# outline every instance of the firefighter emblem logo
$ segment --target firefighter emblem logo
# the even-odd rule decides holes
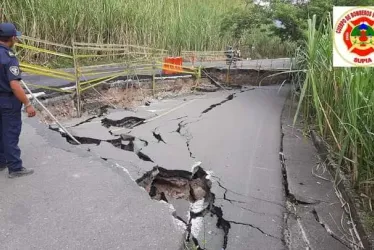
[[[361,7],[357,8],[347,7],[335,7],[334,10],[334,61],[334,67],[374,67],[374,7]]]

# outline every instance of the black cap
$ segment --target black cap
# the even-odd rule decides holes
[[[17,37],[21,36],[21,32],[19,32],[16,28],[14,24],[10,23],[0,23],[0,37],[10,37],[17,36]]]

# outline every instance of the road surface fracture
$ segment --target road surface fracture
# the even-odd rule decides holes
[[[95,119],[103,116],[108,113],[108,109],[109,107],[110,106],[106,105],[99,108],[99,114],[97,116],[93,116],[76,124],[73,126],[71,127],[77,127],[87,123],[89,123]],[[114,123],[116,122],[112,120],[108,121],[106,119],[103,124],[103,126],[105,122],[106,126],[108,123]]]
[[[211,105],[211,106],[202,112],[202,114],[205,114],[217,107],[225,103],[234,99],[235,95],[236,94],[232,94],[230,95],[223,101],[219,103]]]
[[[106,142],[112,144],[114,147],[119,148],[126,151],[133,152],[142,160],[144,161],[153,162],[153,160],[142,152],[141,151],[142,148],[148,146],[148,142],[144,140],[136,138],[130,135],[122,134],[116,139],[106,140],[102,140],[94,138],[75,136],[74,136],[76,140],[80,142],[82,144],[93,144],[97,146],[99,146],[102,142]],[[77,143],[70,138],[67,134],[59,129],[54,128],[50,126],[50,129],[61,133],[62,137],[66,138],[67,142],[73,145],[77,145]]]
[[[126,117],[120,120],[114,120],[106,118],[102,119],[102,125],[107,128],[110,128],[111,126],[115,127],[119,127],[132,128],[136,126],[138,126],[145,122],[145,119],[136,117]]]
[[[7,178],[7,171],[0,172],[0,235],[1,249],[78,249],[82,250],[99,249],[131,249],[135,250],[152,249],[174,250],[183,245],[185,234],[185,229],[184,225],[171,216],[170,205],[155,202],[150,199],[148,194],[135,183],[124,170],[109,160],[105,162],[91,152],[87,152],[87,146],[79,146],[69,145],[60,134],[48,129],[36,119],[29,119],[24,117],[20,146],[25,153],[22,157],[26,166],[35,169],[35,174],[16,181]],[[110,144],[101,142],[113,150],[117,150],[127,157],[143,162],[134,154],[114,147]],[[146,145],[134,137],[122,136],[123,144],[132,140],[136,144]]]
[[[186,146],[188,150],[189,154],[190,157],[194,159],[195,159],[195,157],[192,152],[190,145],[190,143],[193,137],[192,136],[186,128],[185,130],[186,126],[190,123],[186,123],[184,120],[178,123],[178,127],[176,131],[174,132],[176,132],[180,135],[186,139]],[[183,133],[182,130],[182,129],[184,129]]]
[[[114,162],[117,166],[121,165],[137,184],[145,190],[153,200],[170,204],[174,209],[173,215],[186,231],[186,243],[191,249],[195,248],[208,250],[225,249],[284,249],[285,245],[282,239],[284,204],[282,173],[279,163],[279,120],[285,95],[278,93],[278,88],[266,87],[260,89],[246,88],[239,91],[232,91],[228,94],[220,92],[210,94],[203,98],[195,98],[192,103],[184,98],[156,102],[145,106],[135,113],[113,113],[102,119],[99,117],[89,118],[70,127],[77,140],[82,144],[100,145],[88,149],[106,161]],[[149,114],[142,116],[140,112],[158,113],[160,117],[148,123]],[[71,145],[76,144],[57,128],[50,128],[61,134]],[[132,154],[121,154],[119,150],[134,153],[137,157],[132,158]],[[189,168],[193,163],[201,160],[204,162],[204,169],[200,163]]]
[[[162,134],[158,134],[156,131],[153,131],[153,135],[158,141],[158,143],[162,142],[166,144],[166,143],[163,139],[161,135]]]
[[[284,189],[286,197],[287,211],[285,214],[285,239],[288,249],[292,250],[303,249],[327,249],[331,250],[360,249],[369,249],[362,246],[360,241],[353,232],[353,227],[354,223],[350,221],[350,215],[344,209],[347,203],[339,199],[334,188],[334,179],[327,170],[324,163],[319,163],[320,159],[317,156],[316,151],[311,140],[302,134],[302,125],[298,123],[294,125],[292,120],[295,113],[296,107],[288,100],[282,115],[281,126],[281,146],[279,155],[282,169]]]
[[[168,170],[160,167],[156,167],[151,171],[147,173],[136,181],[138,185],[144,188],[149,194],[152,199],[157,200],[162,200],[171,204],[176,208],[176,212],[174,216],[187,225],[187,234],[186,241],[191,243],[191,239],[197,249],[204,249],[201,244],[199,237],[195,232],[199,229],[201,221],[205,218],[215,221],[215,225],[221,232],[215,235],[216,239],[213,239],[218,248],[214,249],[227,249],[228,237],[231,223],[223,218],[223,210],[215,205],[215,195],[211,191],[212,182],[209,179],[208,173],[199,165],[194,167],[192,172],[181,170]],[[184,200],[186,204],[181,206],[180,200]],[[187,220],[183,215],[188,213]]]

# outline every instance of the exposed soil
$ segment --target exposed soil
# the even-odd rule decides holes
[[[227,87],[241,87],[245,85],[260,86],[280,84],[289,79],[289,74],[279,74],[279,72],[262,70],[232,69],[230,72],[229,82],[227,82],[227,69],[208,68],[204,70],[203,78],[198,80],[191,78],[180,78],[169,80],[157,80],[155,91],[152,90],[152,81],[146,79],[141,81],[124,79],[102,84],[93,89],[84,92],[81,97],[82,105],[82,113],[90,115],[103,115],[103,108],[124,108],[131,109],[137,106],[148,103],[153,99],[159,99],[172,98],[183,95],[187,95],[198,92],[212,92],[220,90],[223,85]],[[75,117],[77,113],[74,95],[58,95],[52,98],[44,100],[45,104],[51,112],[60,121],[65,121]],[[45,111],[40,108],[38,114],[41,120],[48,124],[54,122]],[[209,74],[210,79],[206,77],[205,73]]]
[[[228,70],[226,69],[208,68],[204,70],[212,77],[222,83],[226,85],[233,86],[237,85],[241,86],[244,85],[261,86],[265,86],[277,84],[280,84],[285,81],[289,80],[290,74],[287,73],[279,74],[279,71],[262,70],[246,69],[231,69],[230,74],[229,81],[227,81],[227,74]]]
[[[191,172],[180,170],[168,170],[157,166],[136,181],[138,185],[144,188],[149,194],[152,199],[157,200],[162,200],[182,208],[177,210],[174,216],[181,221],[187,226],[187,233],[186,242],[193,242],[195,249],[201,250],[203,249],[196,235],[194,235],[193,228],[195,227],[194,222],[197,218],[203,218],[207,216],[215,217],[216,223],[216,227],[222,231],[222,235],[217,235],[217,240],[221,242],[221,249],[227,249],[229,231],[231,227],[230,222],[223,218],[223,210],[219,207],[215,206],[215,194],[211,192],[212,183],[207,172],[198,163]],[[188,213],[187,219],[183,218],[184,213]],[[181,200],[187,203],[181,206]]]
[[[99,86],[94,89],[89,90],[83,93],[81,97],[83,114],[92,115],[102,115],[106,108],[122,108],[131,109],[151,101],[153,99],[165,99],[193,93],[193,88],[208,80],[202,79],[198,81],[191,78],[181,78],[174,80],[169,80],[157,81],[154,96],[151,86],[151,82],[141,82],[140,84],[135,82],[129,84],[124,81],[113,82]],[[60,121],[65,121],[77,116],[77,112],[75,103],[73,100],[74,96],[70,95],[64,95],[43,101],[52,114]],[[39,107],[38,115],[45,123],[50,124],[54,122],[44,110]]]

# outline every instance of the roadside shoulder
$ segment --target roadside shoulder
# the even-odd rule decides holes
[[[281,157],[283,168],[284,181],[287,197],[287,202],[288,212],[286,218],[286,240],[290,249],[299,249],[300,246],[305,246],[309,249],[363,249],[361,243],[352,232],[352,221],[344,209],[344,201],[335,185],[334,179],[331,175],[326,166],[325,162],[320,159],[311,139],[308,135],[304,134],[300,122],[293,126],[293,119],[295,112],[295,107],[289,98],[282,115],[282,130],[283,136]]]

